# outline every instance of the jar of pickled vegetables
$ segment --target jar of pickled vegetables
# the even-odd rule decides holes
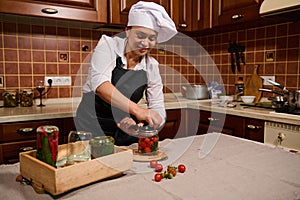
[[[3,99],[4,107],[16,107],[17,105],[17,94],[16,90],[5,90],[3,94]]]
[[[33,105],[33,100],[34,96],[33,91],[32,89],[23,89],[20,93],[19,95],[20,99],[20,105],[23,107],[29,107]]]
[[[114,153],[114,145],[115,141],[113,137],[109,136],[98,136],[93,138],[89,141],[91,148],[91,154],[92,158],[96,158]]]
[[[158,134],[157,134],[150,137],[139,137],[138,144],[138,152],[144,154],[153,154],[157,153],[158,149],[158,144],[159,138]]]

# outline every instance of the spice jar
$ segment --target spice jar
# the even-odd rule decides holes
[[[20,105],[23,107],[29,107],[33,105],[33,99],[34,95],[32,89],[23,89],[20,93],[19,95],[20,99]]]
[[[16,90],[6,90],[5,92],[4,90],[3,97],[4,107],[16,107],[17,105],[17,94]]]
[[[58,152],[58,139],[59,131],[58,127],[49,125],[44,125],[46,126],[39,126],[37,129],[37,147],[36,158],[56,168],[56,164]]]
[[[91,150],[91,154],[92,158],[96,158],[107,155],[114,153],[114,145],[115,141],[113,137],[109,136],[97,136],[90,140]]]

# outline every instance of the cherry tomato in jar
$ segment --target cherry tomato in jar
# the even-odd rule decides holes
[[[156,160],[151,160],[150,162],[150,166],[151,168],[155,168],[157,164],[158,164]]]
[[[156,173],[154,177],[154,179],[156,182],[160,182],[162,179],[162,174],[160,173]]]
[[[178,172],[183,173],[187,170],[186,169],[185,165],[181,164],[179,165],[178,166]]]
[[[162,164],[157,164],[155,167],[155,171],[158,172],[160,172],[164,169],[163,168]]]

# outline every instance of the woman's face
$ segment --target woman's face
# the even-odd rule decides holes
[[[157,34],[154,30],[143,27],[135,26],[126,29],[126,35],[128,39],[128,42],[126,50],[127,52],[131,52],[138,56],[143,56],[148,53],[149,53],[152,48],[156,45],[157,39]]]

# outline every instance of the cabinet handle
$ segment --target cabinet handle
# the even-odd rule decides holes
[[[208,120],[211,121],[218,121],[219,119],[211,117],[208,117]]]
[[[19,152],[25,152],[30,151],[35,149],[35,147],[21,147],[20,149],[19,147]]]
[[[262,127],[263,126],[258,126],[249,124],[248,126],[247,124],[247,128],[255,130],[253,129],[261,129]]]
[[[41,11],[46,14],[54,14],[58,13],[58,10],[53,8],[43,8]]]
[[[241,19],[245,16],[241,14],[236,14],[232,16],[231,19],[235,21],[236,21]]]
[[[35,129],[33,128],[20,128],[16,131],[20,134],[29,134],[33,133]]]
[[[181,28],[187,28],[188,25],[186,24],[178,24],[178,27]]]

